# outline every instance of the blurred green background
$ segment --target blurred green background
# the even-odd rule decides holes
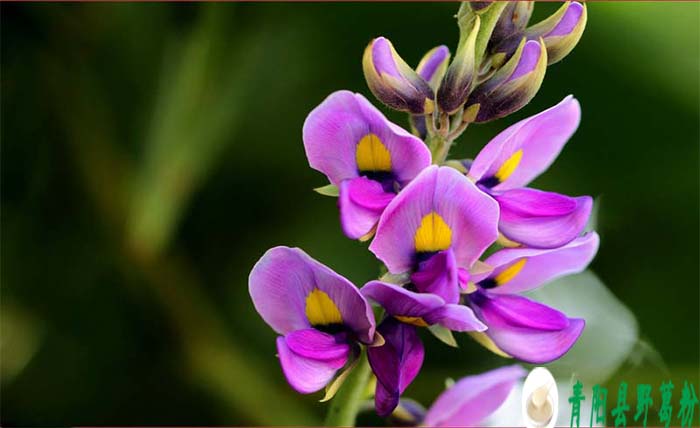
[[[281,244],[300,247],[360,285],[376,276],[379,267],[364,245],[342,237],[334,201],[310,191],[326,183],[323,176],[307,167],[300,129],[307,113],[334,89],[350,89],[370,96],[361,73],[361,53],[372,36],[387,35],[407,61],[414,65],[426,50],[442,42],[454,49],[456,42],[455,3],[145,4],[1,4],[2,78],[1,252],[2,310],[2,425],[105,424],[217,425],[319,423],[326,408],[318,395],[304,397],[293,393],[284,380],[275,357],[274,335],[254,311],[247,292],[247,274],[264,250]],[[583,105],[582,125],[552,168],[535,183],[536,187],[571,194],[590,194],[598,198],[598,227],[603,244],[591,268],[636,317],[645,350],[656,348],[668,371],[658,361],[636,381],[671,375],[697,381],[700,340],[698,249],[700,3],[590,3],[588,27],[578,47],[564,61],[549,68],[542,88],[530,105],[509,118],[469,129],[454,152],[459,158],[472,155],[502,128],[574,94]],[[442,389],[447,376],[456,378],[504,363],[463,336],[456,351],[425,335],[427,354],[424,370],[408,393],[428,405]],[[555,4],[537,6],[534,20],[554,11]],[[404,115],[387,112],[392,119],[405,126]]]

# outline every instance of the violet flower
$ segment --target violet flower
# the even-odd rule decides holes
[[[497,238],[498,206],[494,200],[482,192],[459,172],[449,167],[430,166],[426,169],[407,186],[389,205],[382,216],[378,226],[376,236],[369,248],[386,266],[392,274],[409,273],[412,284],[418,292],[436,294],[447,304],[459,303],[458,267],[469,269]]]
[[[576,99],[570,95],[557,105],[514,124],[499,134],[486,145],[468,167],[468,176],[483,190],[496,200],[500,208],[499,231],[509,240],[532,247],[543,248],[554,248],[566,244],[579,235],[587,223],[592,207],[592,200],[589,196],[573,197],[524,187],[550,166],[578,126],[580,119],[580,106]]]
[[[333,93],[309,114],[304,124],[303,135],[305,151],[311,167],[325,174],[333,185],[338,186],[341,225],[345,234],[352,239],[369,239],[384,209],[395,196],[399,189],[408,184],[414,177],[431,163],[430,152],[422,141],[391,122],[363,96],[346,91],[338,91]]]
[[[383,336],[385,343],[381,346],[368,348],[367,354],[369,363],[377,379],[375,390],[375,408],[378,414],[383,417],[390,415],[399,403],[400,396],[417,375],[422,365],[424,357],[424,348],[414,326],[400,322],[393,318],[385,318],[376,330]]]
[[[311,393],[322,389],[348,361],[356,354],[359,344],[372,344],[375,334],[375,321],[371,307],[355,286],[346,279],[312,258],[298,248],[276,247],[267,251],[253,268],[249,278],[249,291],[256,309],[268,325],[281,335],[277,339],[277,350],[284,375],[291,386],[300,393]]]
[[[529,363],[546,363],[558,359],[570,349],[579,337],[585,325],[584,319],[569,318],[555,309],[517,294],[533,289],[562,276],[580,272],[586,268],[596,254],[599,244],[599,236],[593,231],[557,249],[510,248],[498,251],[486,259],[485,263],[494,267],[490,274],[474,274],[464,301],[488,328],[484,333],[474,333],[475,338],[493,350]]]

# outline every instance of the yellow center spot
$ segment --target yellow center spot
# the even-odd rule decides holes
[[[427,327],[429,326],[422,317],[404,316],[395,316],[396,319],[404,323],[405,323],[420,327]]]
[[[521,149],[514,153],[506,160],[495,174],[495,177],[501,182],[505,181],[517,168],[522,158],[523,153]]]
[[[357,145],[356,150],[356,162],[360,171],[374,171],[391,172],[391,157],[389,151],[377,135],[370,133],[362,138]]]
[[[497,285],[502,285],[512,280],[516,276],[517,276],[526,264],[527,259],[523,258],[516,262],[499,273],[494,279]]]
[[[435,252],[444,250],[449,248],[451,244],[451,237],[452,233],[450,228],[445,222],[440,215],[435,212],[431,212],[422,218],[421,223],[415,233],[414,239],[415,249],[418,252]]]
[[[323,325],[338,324],[342,323],[342,317],[337,307],[328,295],[328,294],[316,288],[307,296],[306,301],[305,312],[308,319],[312,326]]]

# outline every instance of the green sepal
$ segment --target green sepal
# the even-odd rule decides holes
[[[453,335],[452,331],[444,327],[437,324],[435,324],[428,327],[428,330],[439,340],[448,345],[452,347],[458,348],[458,345]]]
[[[338,197],[339,195],[339,189],[336,185],[332,184],[328,184],[328,185],[312,189],[316,192],[322,195],[332,197]]]

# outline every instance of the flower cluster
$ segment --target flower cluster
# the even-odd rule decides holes
[[[460,381],[442,395],[427,413],[400,396],[421,370],[425,351],[417,329],[426,328],[448,343],[453,332],[467,332],[494,353],[532,363],[547,363],[564,355],[578,339],[586,323],[520,295],[556,278],[584,270],[598,251],[599,238],[595,232],[583,233],[593,206],[589,196],[574,197],[528,188],[530,182],[549,167],[579,125],[580,105],[571,95],[551,108],[508,127],[488,143],[473,160],[446,160],[451,146],[468,125],[500,118],[525,106],[538,91],[548,65],[563,59],[580,39],[586,20],[586,7],[577,2],[566,3],[550,18],[528,28],[532,2],[463,3],[457,16],[461,35],[454,59],[444,45],[429,51],[414,70],[399,56],[390,41],[382,37],[372,40],[363,55],[363,69],[371,92],[386,106],[409,113],[412,133],[391,122],[362,95],[346,91],[332,93],[308,115],[303,128],[303,143],[310,166],[327,176],[330,184],[316,190],[337,197],[341,228],[348,238],[371,242],[368,249],[380,260],[388,273],[360,288],[297,248],[277,247],[266,252],[250,273],[249,290],[257,311],[278,334],[277,350],[284,375],[292,387],[303,394],[318,391],[346,374],[365,351],[376,380],[375,404],[378,415],[413,415],[411,422],[431,425],[476,423],[497,407],[523,371],[516,365]],[[482,406],[476,402],[479,390],[490,397]]]

